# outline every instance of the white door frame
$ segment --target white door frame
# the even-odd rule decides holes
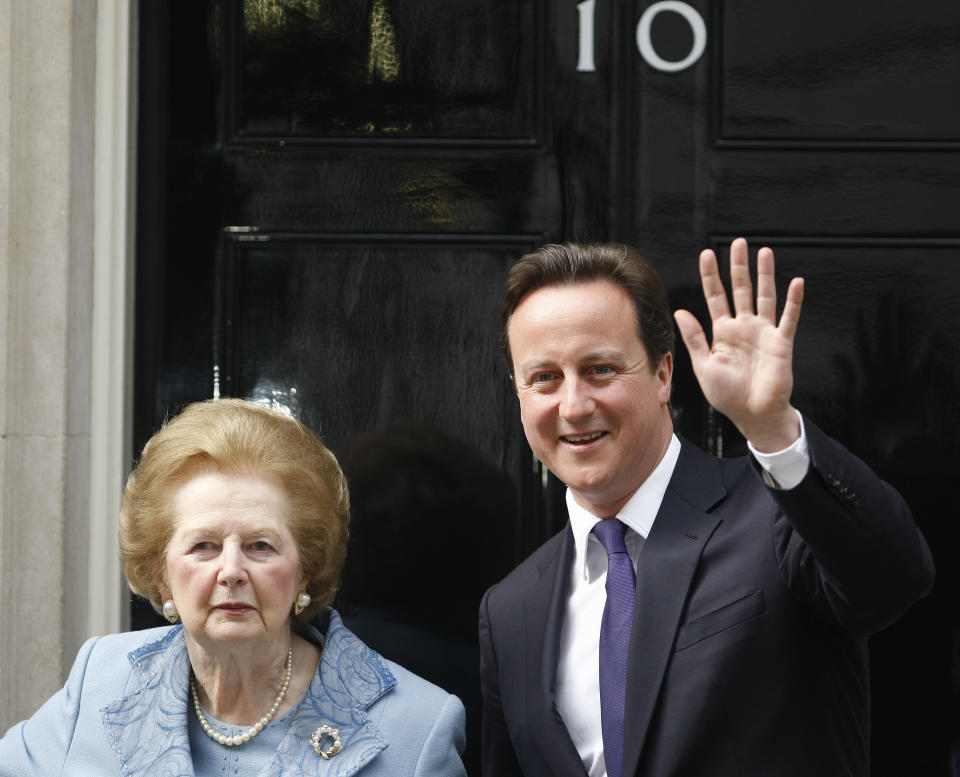
[[[121,574],[118,551],[119,508],[121,495],[131,458],[135,212],[137,3],[130,0],[97,0],[97,15],[95,135],[93,312],[91,350],[89,560],[87,635],[110,633],[129,627],[128,593]]]

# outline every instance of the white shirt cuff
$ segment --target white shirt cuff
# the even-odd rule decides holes
[[[785,490],[791,489],[798,485],[804,478],[809,468],[809,456],[807,439],[802,415],[797,411],[798,418],[800,423],[800,437],[793,443],[783,450],[771,453],[765,453],[758,451],[747,441],[748,450],[761,467],[764,480],[768,485]]]

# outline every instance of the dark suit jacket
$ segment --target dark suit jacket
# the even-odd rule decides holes
[[[933,566],[928,549],[901,497],[840,445],[806,421],[812,467],[801,484],[787,492],[766,487],[755,464],[748,459],[717,460],[685,442],[656,520],[640,554],[627,686],[624,774],[640,777],[825,777],[869,774],[869,708],[868,635],[889,624],[932,586]],[[484,595],[480,613],[481,671],[484,700],[483,773],[486,777],[584,777],[585,771],[555,705],[555,685],[561,627],[574,551],[569,525]]]

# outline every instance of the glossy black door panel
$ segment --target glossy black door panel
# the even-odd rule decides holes
[[[265,229],[346,232],[412,232],[513,234],[540,231],[560,208],[556,167],[545,154],[527,151],[485,152],[474,150],[454,152],[421,149],[411,154],[382,149],[349,149],[323,154],[307,151],[297,153],[260,150],[256,154],[242,153],[233,147],[222,156],[236,185],[229,212],[230,225],[254,225]]]
[[[426,422],[467,443],[505,471],[516,471],[521,459],[520,430],[512,425],[514,399],[498,347],[497,326],[503,275],[514,257],[536,242],[480,241],[463,236],[455,243],[403,236],[258,235],[254,242],[244,235],[227,234],[224,246],[220,314],[216,320],[221,359],[221,391],[227,395],[259,398],[291,409],[336,451],[344,451],[355,434],[407,421]]]
[[[539,67],[538,45],[541,35],[533,1],[491,4],[482,0],[400,2],[343,0],[251,0],[223,5],[222,42],[228,87],[225,93],[228,141],[313,143],[331,139],[367,142],[374,140],[447,139],[458,145],[479,141],[530,143],[536,134],[538,79],[529,77]]]
[[[840,3],[824,0],[800,3],[725,0],[716,4],[718,16],[716,86],[719,142],[818,143],[845,142],[858,145],[894,142],[932,142],[960,144],[960,111],[955,100],[944,99],[956,89],[956,74],[960,69],[960,6],[950,0],[925,0],[919,3],[879,0],[869,3]]]
[[[960,177],[960,153],[931,151],[914,152],[902,148],[870,152],[791,150],[759,151],[725,150],[713,154],[710,163],[711,188],[703,197],[717,224],[729,225],[729,233],[754,232],[758,223],[764,224],[767,234],[787,234],[889,237],[894,244],[901,237],[954,237],[957,233],[956,187]]]

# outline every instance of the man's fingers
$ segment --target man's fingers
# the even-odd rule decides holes
[[[782,335],[792,341],[797,331],[804,294],[804,278],[797,277],[792,279],[788,288],[783,312],[778,327]]]
[[[706,249],[700,253],[699,262],[699,268],[704,296],[712,322],[721,318],[729,316],[730,312],[725,290],[719,274],[718,263],[714,251]]]
[[[776,322],[776,293],[774,253],[769,247],[760,248],[757,257],[757,315],[772,323]]]
[[[702,327],[694,315],[687,310],[677,310],[674,314],[674,318],[683,341],[689,353],[694,371],[696,373],[700,362],[709,354],[710,348]]]
[[[731,290],[735,315],[748,314],[754,312],[753,299],[753,291],[750,277],[748,245],[744,238],[738,238],[731,243],[730,250],[730,266]]]
[[[762,247],[757,255],[757,288],[756,315],[778,328],[782,335],[792,340],[797,330],[804,293],[803,278],[794,278],[789,285],[784,309],[778,325],[776,321],[777,301],[774,252],[768,247]],[[738,238],[731,243],[730,252],[731,291],[735,315],[754,313],[753,289],[750,276],[748,243],[744,238]],[[700,253],[699,266],[704,296],[711,319],[715,324],[719,319],[730,316],[730,307],[719,272],[717,257],[713,250],[707,249]],[[693,356],[691,344],[707,354],[710,349],[700,324],[688,311],[676,311],[675,318],[685,343]]]

